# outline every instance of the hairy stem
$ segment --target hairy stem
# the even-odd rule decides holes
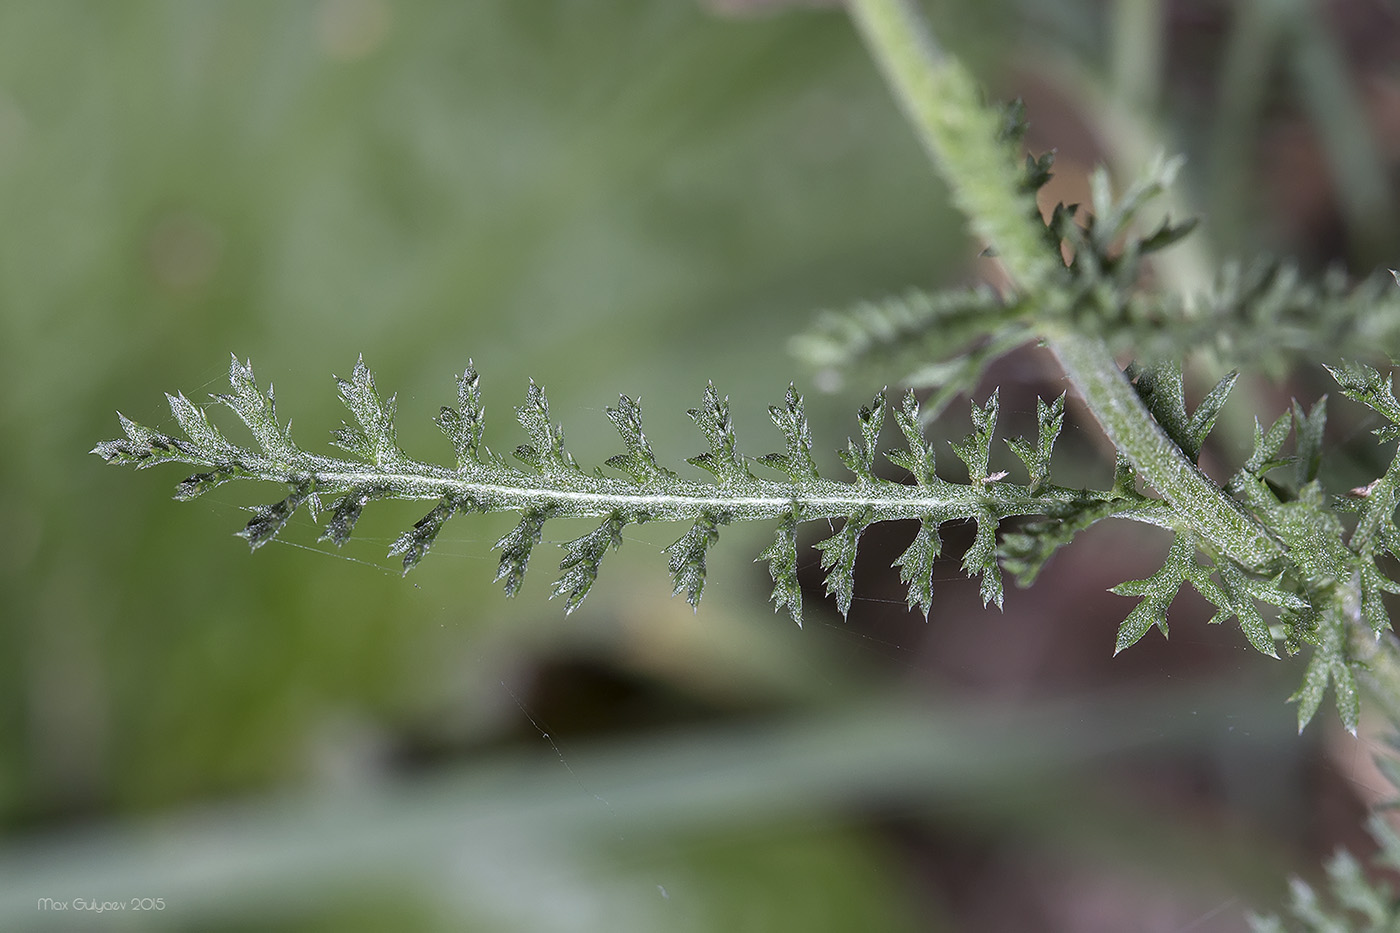
[[[974,81],[956,61],[942,53],[911,0],[850,0],[851,13],[871,52],[977,235],[988,241],[1015,286],[1049,303],[1034,325],[1112,442],[1133,464],[1141,476],[1171,504],[1214,549],[1251,569],[1265,570],[1283,554],[1283,548],[1266,530],[1192,463],[1154,421],[1102,341],[1053,324],[1060,310],[1047,287],[1061,274],[1038,229],[1036,204],[1020,183],[1020,171],[1012,154],[998,141],[996,120],[979,98]]]
[[[953,58],[943,54],[914,5],[906,0],[850,0],[849,10],[870,51],[937,168],[949,185],[955,203],[968,219],[975,233],[993,247],[1018,287],[1032,293],[1064,276],[1062,265],[1044,249],[1043,235],[1030,220],[1039,214],[1033,195],[1023,189],[1021,169],[999,140],[1000,116],[983,104],[975,79]]]
[[[802,484],[754,479],[720,485],[671,478],[649,485],[579,472],[565,484],[557,478],[534,476],[506,467],[479,465],[466,474],[429,463],[408,460],[395,469],[378,468],[355,461],[307,455],[296,465],[244,455],[237,471],[243,477],[308,488],[321,494],[339,494],[349,490],[378,489],[395,499],[432,501],[445,499],[490,510],[519,511],[546,508],[556,517],[603,517],[619,511],[663,521],[692,520],[706,511],[717,510],[756,520],[776,518],[797,511],[804,519],[841,518],[866,509],[876,521],[938,516],[942,519],[973,517],[981,511],[998,518],[1044,512],[1057,506],[1092,501],[1113,502],[1121,506],[1122,517],[1166,526],[1169,516],[1143,500],[1116,499],[1110,494],[1048,486],[1034,492],[1013,483],[988,483],[979,488],[941,482],[931,488],[886,482],[862,485],[815,478]],[[212,467],[220,464],[182,457],[183,462]]]
[[[1220,553],[1251,569],[1265,571],[1283,555],[1283,547],[1240,505],[1195,466],[1157,424],[1100,340],[1065,329],[1045,328],[1045,342],[1057,357],[1069,381],[1076,387],[1110,439],[1178,514],[1186,516],[1194,530]]]

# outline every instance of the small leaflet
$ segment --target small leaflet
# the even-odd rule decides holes
[[[706,577],[706,557],[708,550],[719,538],[718,526],[729,521],[729,515],[705,510],[696,520],[690,529],[679,539],[665,549],[669,559],[669,567],[674,585],[673,596],[685,591],[687,603],[694,609],[698,607]]]
[[[770,406],[769,410],[772,420],[785,437],[787,450],[784,454],[772,453],[759,458],[759,462],[784,472],[795,482],[814,480],[820,476],[812,456],[812,442],[808,422],[805,415],[802,396],[798,393],[794,385],[790,384],[787,391],[785,408]]]
[[[378,490],[358,489],[346,493],[332,504],[332,516],[319,540],[324,541],[329,540],[338,547],[342,546],[350,537],[365,505],[380,493]]]
[[[552,597],[566,596],[565,613],[570,615],[584,599],[596,580],[600,564],[608,549],[615,549],[621,545],[621,532],[628,522],[620,512],[613,512],[594,530],[565,544],[566,555],[559,565],[563,575],[554,584]]]
[[[381,401],[372,374],[360,356],[349,380],[337,378],[338,389],[342,401],[356,422],[355,426],[344,424],[334,432],[333,444],[380,467],[397,465],[405,460],[403,452],[399,449],[394,421],[396,406],[396,396]]]
[[[872,483],[877,480],[872,471],[874,460],[878,447],[878,437],[884,421],[885,398],[883,393],[879,393],[873,399],[871,405],[861,407],[858,413],[861,440],[849,439],[846,450],[838,452],[842,460],[861,483]]]
[[[775,611],[786,606],[797,625],[802,627],[802,608],[801,591],[797,576],[796,537],[796,528],[799,520],[795,511],[790,511],[780,518],[773,543],[755,560],[766,560],[769,564],[770,574],[774,582],[774,588],[771,595]]]
[[[230,368],[230,384],[234,394],[213,396],[216,400],[228,406],[249,429],[261,449],[270,456],[288,458],[295,456],[297,452],[289,437],[289,427],[284,429],[277,425],[274,388],[270,385],[265,395],[258,391],[250,361],[240,363],[236,356],[232,356]]]
[[[516,457],[543,475],[555,478],[563,478],[580,472],[574,458],[564,450],[564,429],[551,423],[549,413],[548,402],[543,389],[531,379],[528,386],[526,404],[517,409],[518,421],[530,437],[532,444],[519,446],[515,452]]]
[[[843,618],[847,617],[853,597],[854,587],[854,571],[860,537],[872,521],[872,513],[867,509],[848,517],[840,530],[828,538],[817,543],[816,547],[822,552],[821,565],[826,572],[825,589],[827,594],[835,597],[838,608]]]
[[[174,498],[179,501],[187,501],[197,497],[231,479],[235,478],[235,473],[229,470],[220,469],[192,474],[177,484]]]
[[[484,432],[484,407],[482,403],[478,375],[474,368],[473,361],[469,359],[466,368],[458,380],[458,404],[456,408],[443,406],[435,421],[453,443],[456,454],[459,471],[465,472],[473,465],[481,462],[481,443]]]
[[[942,544],[937,520],[933,516],[925,515],[920,518],[920,527],[913,541],[892,566],[900,567],[900,580],[908,586],[907,606],[911,609],[918,608],[927,620],[930,616],[932,604],[934,562],[941,551]]]
[[[626,453],[608,458],[607,464],[624,472],[640,483],[663,477],[675,477],[674,473],[658,465],[643,431],[640,400],[634,401],[626,395],[620,395],[618,407],[605,409],[607,416],[618,430],[626,448]]]
[[[974,430],[961,441],[950,443],[956,454],[967,465],[970,482],[974,485],[983,484],[989,479],[990,449],[998,414],[998,391],[994,390],[984,406],[971,405],[971,412]]]
[[[1291,458],[1279,458],[1279,453],[1293,423],[1292,412],[1282,415],[1265,431],[1256,418],[1254,430],[1254,449],[1242,469],[1259,477],[1277,467],[1291,462]]]
[[[1168,611],[1180,588],[1189,576],[1195,548],[1189,536],[1180,534],[1175,537],[1162,567],[1145,579],[1126,581],[1110,588],[1110,592],[1123,596],[1139,596],[1141,600],[1118,627],[1115,655],[1136,643],[1155,625],[1166,638],[1169,634]]]
[[[721,399],[712,382],[707,385],[701,409],[689,409],[688,414],[702,430],[710,444],[711,450],[689,459],[689,463],[709,471],[722,483],[752,478],[750,473],[736,452],[736,442],[729,410],[729,401],[727,396]]]
[[[255,550],[272,539],[282,528],[299,506],[308,499],[312,492],[312,486],[308,481],[293,485],[291,494],[279,502],[255,508],[253,517],[237,535],[245,538],[249,543],[250,549]]]
[[[1302,608],[1306,605],[1297,598],[1265,583],[1247,578],[1241,569],[1231,561],[1221,560],[1216,564],[1228,601],[1211,621],[1222,621],[1232,615],[1238,620],[1241,630],[1251,645],[1261,653],[1274,658],[1278,656],[1269,629],[1255,603],[1256,599],[1278,604],[1289,597],[1299,601],[1288,608]]]
[[[1295,484],[1299,489],[1316,479],[1320,468],[1327,411],[1326,407],[1327,397],[1323,396],[1306,415],[1295,399],[1292,406],[1296,442],[1295,459]]]
[[[1003,609],[1004,594],[1000,569],[997,558],[996,537],[998,522],[995,516],[984,510],[977,518],[977,532],[973,543],[965,553],[962,566],[969,577],[981,574],[980,594],[983,606],[995,603],[998,609]]]
[[[1385,443],[1400,439],[1400,403],[1393,394],[1391,374],[1383,375],[1372,367],[1357,363],[1348,363],[1338,367],[1329,366],[1325,367],[1338,383],[1344,395],[1371,408],[1392,423],[1373,430],[1380,442]]]
[[[1216,423],[1218,416],[1239,376],[1239,371],[1231,371],[1224,376],[1202,400],[1186,425],[1186,443],[1183,448],[1194,462],[1198,458],[1206,438]]]
[[[429,513],[422,518],[408,531],[403,533],[390,548],[389,555],[403,555],[403,573],[407,574],[421,560],[435,540],[445,522],[457,511],[458,501],[449,497],[444,497]]]
[[[540,540],[544,524],[550,516],[548,509],[530,509],[522,514],[521,520],[515,529],[497,541],[493,548],[502,551],[495,581],[504,581],[504,589],[507,596],[514,596],[522,582],[533,548]]]
[[[936,474],[936,461],[934,449],[924,436],[920,414],[919,402],[913,389],[908,389],[901,408],[895,411],[895,421],[907,441],[908,451],[892,450],[885,453],[886,459],[909,472],[920,487],[930,487],[941,483]]]
[[[1047,403],[1042,399],[1037,399],[1037,441],[1034,448],[1022,438],[1007,439],[1006,443],[1024,464],[1030,479],[1029,488],[1032,493],[1038,493],[1050,478],[1050,462],[1053,452],[1054,445],[1063,426],[1065,397],[1063,393],[1052,403]]]
[[[1317,628],[1317,644],[1306,668],[1303,681],[1289,700],[1298,703],[1298,729],[1300,734],[1319,709],[1329,681],[1333,684],[1336,705],[1344,726],[1351,734],[1356,735],[1359,717],[1359,696],[1351,661],[1347,657],[1346,640],[1346,622],[1330,611]]]
[[[176,419],[195,451],[214,462],[232,453],[235,449],[211,423],[207,413],[204,409],[195,405],[181,393],[166,396],[172,414]]]

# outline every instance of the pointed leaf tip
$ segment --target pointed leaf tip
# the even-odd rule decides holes
[[[524,512],[516,528],[498,540],[493,549],[501,551],[501,555],[495,581],[504,581],[504,590],[508,597],[514,596],[523,580],[533,548],[539,543],[544,525],[551,515],[549,509],[539,508]]]
[[[688,604],[697,612],[707,572],[706,557],[708,550],[719,538],[718,526],[726,523],[731,519],[728,514],[708,511],[701,514],[690,529],[679,539],[665,549],[668,556],[668,563],[674,585],[673,596],[685,591]]]
[[[775,583],[771,596],[775,612],[786,605],[793,619],[801,628],[802,622],[802,607],[801,590],[797,575],[796,528],[800,520],[796,512],[790,511],[781,518],[773,542],[756,560],[766,560],[769,564],[770,575]]]
[[[907,605],[910,610],[919,609],[927,622],[931,612],[933,588],[933,572],[935,561],[941,550],[942,544],[937,520],[932,516],[921,516],[919,529],[914,539],[893,565],[899,567],[901,581],[908,586]]]
[[[565,544],[566,554],[560,565],[562,573],[554,586],[551,597],[566,596],[565,614],[570,614],[579,606],[590,590],[597,577],[601,561],[609,549],[617,549],[621,543],[621,532],[628,523],[627,518],[620,513],[614,512],[606,517],[600,526],[588,533]]]
[[[840,613],[844,619],[848,616],[854,590],[854,569],[858,552],[859,539],[873,519],[873,514],[867,509],[852,515],[847,518],[841,529],[828,538],[817,543],[816,547],[822,552],[821,567],[828,571],[825,583],[826,593],[835,597]]]

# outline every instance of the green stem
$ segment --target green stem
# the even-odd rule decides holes
[[[1022,171],[1000,138],[1002,117],[983,103],[976,81],[955,59],[942,53],[915,7],[904,0],[851,0],[848,8],[861,34],[923,145],[949,186],[953,200],[979,236],[993,247],[1018,287],[1032,293],[1064,276],[1063,264],[1045,250],[1043,235],[1031,221],[1040,215],[1032,194],[1024,189]]]
[[[1054,512],[1057,508],[1099,501],[1113,504],[1115,516],[1165,526],[1171,519],[1155,502],[1048,485],[1034,492],[1028,487],[1000,481],[967,486],[939,481],[928,487],[891,482],[847,483],[815,478],[802,483],[751,479],[719,485],[667,477],[648,482],[610,478],[579,471],[565,478],[526,474],[504,466],[477,464],[465,472],[407,459],[390,469],[350,460],[299,453],[295,462],[238,451],[235,464],[214,461],[196,452],[185,452],[180,441],[164,438],[173,453],[159,462],[180,462],[227,472],[225,478],[241,477],[307,488],[329,498],[361,490],[380,490],[384,496],[402,500],[445,501],[474,505],[484,511],[516,511],[547,510],[553,517],[600,517],[618,513],[665,521],[690,520],[715,511],[746,520],[772,519],[796,512],[805,519],[838,519],[866,510],[878,521],[936,516],[939,521],[988,515],[998,518]]]
[[[1284,553],[1281,545],[1239,504],[1194,465],[1156,423],[1101,341],[1066,329],[1044,327],[1045,342],[1058,359],[1069,381],[1076,387],[1114,445],[1130,459],[1136,469],[1190,525],[1192,529],[1219,552],[1250,569],[1266,570]]]
[[[1060,261],[1046,249],[1034,200],[1025,190],[1015,156],[1001,141],[997,116],[983,104],[972,76],[939,48],[911,0],[850,0],[849,9],[863,38],[974,231],[991,246],[1016,287],[1051,305],[1034,325],[1114,445],[1211,548],[1252,570],[1264,570],[1277,562],[1284,549],[1267,531],[1193,464],[1156,424],[1102,342],[1057,324],[1055,281],[1065,275]]]

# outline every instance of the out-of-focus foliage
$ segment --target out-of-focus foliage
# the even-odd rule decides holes
[[[1288,922],[1275,915],[1257,915],[1249,917],[1254,933],[1285,933],[1292,928],[1310,933],[1336,933],[1341,930],[1362,933],[1388,933],[1400,925],[1400,899],[1390,883],[1374,876],[1347,849],[1340,849],[1325,863],[1327,886],[1320,894],[1316,886],[1300,878],[1291,880],[1287,909]],[[1370,815],[1366,826],[1378,851],[1370,858],[1371,863],[1393,871],[1400,867],[1400,836],[1386,814],[1394,808],[1394,800]],[[1394,756],[1400,746],[1392,735],[1386,749],[1376,760],[1379,772],[1390,783],[1389,794],[1400,788],[1400,764]]]

